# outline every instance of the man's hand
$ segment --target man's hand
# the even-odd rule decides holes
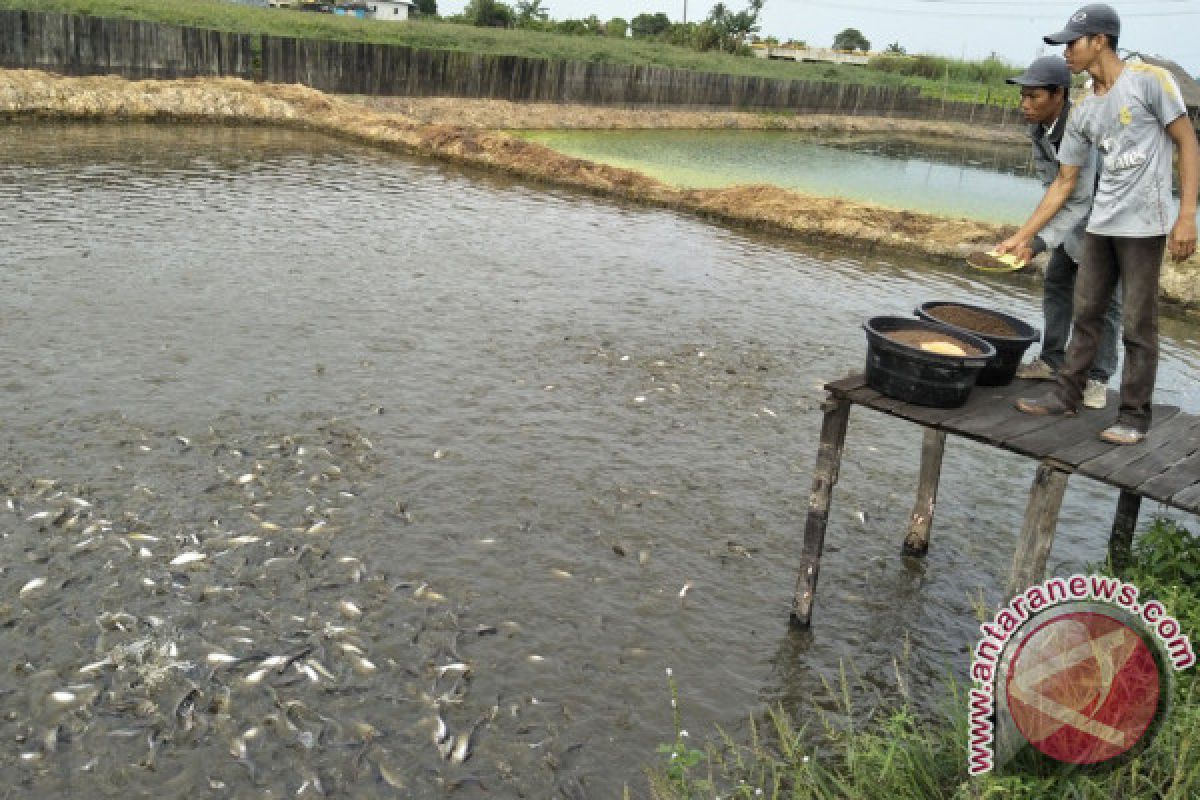
[[[1190,119],[1185,115],[1181,115],[1168,125],[1166,129],[1176,146],[1180,189],[1179,215],[1168,237],[1168,248],[1175,262],[1181,262],[1195,252],[1197,239],[1196,216],[1196,199],[1200,191],[1200,148]]]
[[[1018,234],[1010,237],[993,248],[993,252],[1000,255],[1011,253],[1016,257],[1027,262],[1032,255],[1032,249],[1030,240],[1022,237]]]
[[[1168,249],[1174,261],[1178,263],[1184,261],[1195,252],[1197,241],[1197,229],[1195,219],[1181,214],[1173,227],[1168,238]]]
[[[1021,246],[1012,251],[1013,256],[1025,264],[1029,264],[1035,255],[1033,248],[1029,246]]]

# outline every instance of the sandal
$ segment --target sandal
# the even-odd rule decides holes
[[[1145,439],[1146,433],[1130,426],[1122,424],[1114,424],[1100,433],[1100,438],[1107,442],[1118,445],[1133,445],[1138,444]]]

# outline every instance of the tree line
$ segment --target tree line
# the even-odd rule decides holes
[[[658,41],[692,48],[702,51],[716,50],[733,53],[747,53],[749,39],[760,30],[759,19],[765,0],[749,0],[745,8],[735,11],[723,2],[716,3],[701,22],[675,23],[665,13],[643,13],[629,19],[614,17],[604,20],[594,14],[582,19],[552,20],[543,0],[517,0],[512,5],[502,0],[471,0],[461,14],[445,16],[443,20],[484,27],[513,28],[585,36],[590,35]],[[421,15],[436,14],[436,0],[417,0]]]
[[[771,45],[780,45],[779,40],[771,36],[761,40],[756,34],[761,30],[759,20],[765,0],[750,0],[744,9],[735,11],[723,2],[717,2],[701,22],[673,22],[665,12],[639,14],[631,19],[613,17],[605,20],[594,14],[578,19],[552,19],[544,0],[516,0],[511,4],[502,0],[471,0],[461,13],[442,17],[443,21],[484,27],[511,28],[583,36],[603,36],[657,41],[704,51],[715,50],[738,54],[748,54],[750,42],[763,41]],[[850,27],[838,32],[832,43],[832,49],[868,52],[872,44],[858,29]],[[437,0],[414,0],[421,16],[437,17]],[[892,42],[883,52],[892,56],[903,55],[907,52],[898,42]],[[802,48],[807,46],[804,41],[789,41],[785,45]],[[891,71],[899,71],[894,65]]]

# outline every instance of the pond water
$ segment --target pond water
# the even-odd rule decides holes
[[[798,634],[787,621],[820,419],[821,384],[862,366],[862,318],[944,298],[986,303],[1036,321],[1039,303],[1031,288],[913,264],[866,260],[731,232],[675,213],[539,189],[312,135],[252,128],[6,125],[0,138],[0,355],[7,367],[0,389],[0,646],[7,667],[0,671],[0,778],[18,795],[110,797],[211,791],[215,796],[410,796],[598,797],[645,796],[644,768],[673,734],[665,668],[680,682],[682,721],[698,741],[716,725],[744,737],[749,716],[781,702],[809,725],[845,661],[872,687],[867,704],[895,695],[895,661],[919,708],[939,704],[944,676],[965,674],[978,603],[1000,599],[1033,465],[963,440],[950,442],[930,557],[909,563],[898,556],[917,472],[919,428],[855,411],[831,520],[813,629]],[[1050,567],[1061,574],[1102,558],[1115,493],[1077,477],[1068,491]],[[1200,342],[1194,329],[1166,320],[1158,400],[1200,408]]]
[[[799,133],[771,131],[647,130],[643,131],[526,131],[520,135],[572,156],[636,170],[673,185],[691,188],[715,188],[738,184],[764,183],[822,196],[836,196],[890,207],[1004,223],[1021,223],[1043,195],[1041,185],[1032,175],[1028,146],[961,141],[945,138],[908,138],[894,134]]]
[[[531,131],[518,134],[571,156],[636,170],[669,184],[687,188],[717,188],[740,184],[768,184],[820,196],[833,196],[895,208],[1009,224],[1022,224],[1043,196],[1043,188],[1033,175],[1029,145],[894,134],[720,130],[644,130],[640,131]]]

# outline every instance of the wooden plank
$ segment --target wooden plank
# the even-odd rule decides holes
[[[1003,429],[1006,425],[1010,425],[1017,421],[1017,417],[1022,415],[1010,404],[1004,404],[979,409],[974,413],[956,420],[946,427],[954,433],[970,436],[994,445],[999,443],[999,439],[994,432],[997,428]]]
[[[1174,464],[1169,471],[1163,472],[1137,486],[1135,490],[1144,496],[1164,502],[1170,502],[1172,497],[1200,481],[1200,453],[1196,453]]]
[[[870,408],[874,408],[877,402],[888,399],[878,391],[867,386],[863,386],[848,391],[844,395],[853,403],[858,404]]]
[[[1009,597],[1043,580],[1047,560],[1053,541],[1059,513],[1069,474],[1043,462],[1038,467],[1031,491],[1008,582]]]
[[[997,405],[1011,408],[1017,398],[1030,394],[1028,381],[1014,381],[1003,386],[975,387],[971,393],[967,405],[973,408],[983,408]]]
[[[920,471],[916,500],[910,518],[910,526],[903,545],[903,553],[908,556],[923,557],[927,552],[936,503],[937,493],[946,437],[946,432],[927,428],[924,433]]]
[[[993,409],[1012,404],[1021,392],[1021,387],[1016,382],[1003,387],[978,387],[971,392],[966,403],[958,408],[944,409],[932,408],[909,404],[902,409],[895,409],[895,414],[927,426],[935,426],[952,433],[961,433],[960,426],[964,421],[981,415]]]
[[[1048,453],[1047,457],[1071,466],[1074,469],[1084,462],[1106,453],[1116,447],[1126,447],[1122,445],[1114,445],[1101,440],[1098,436],[1090,440],[1082,440],[1073,445]],[[1154,426],[1164,424],[1179,413],[1179,408],[1171,406],[1155,406],[1153,410],[1154,416]],[[1113,409],[1114,419],[1117,412]]]
[[[904,402],[893,398],[883,396],[871,404],[873,409],[894,415],[896,409],[905,404]]]
[[[809,627],[819,571],[833,488],[838,478],[851,404],[847,399],[833,394],[826,402],[803,539],[800,569],[792,604],[791,621],[803,627]]]
[[[892,410],[894,415],[927,427],[938,426],[948,420],[962,414],[962,408],[952,409],[928,407],[911,404],[905,404]]]
[[[1120,494],[1109,541],[1109,562],[1114,572],[1121,572],[1132,563],[1132,543],[1142,498],[1136,493],[1122,490]]]
[[[1044,429],[1062,421],[1061,417],[1031,415],[1023,413],[1016,408],[1015,402],[989,409],[985,413],[969,419],[958,421],[958,427],[961,431],[998,446],[1003,446],[1008,440],[1030,432]]]
[[[921,406],[876,393],[876,397],[870,397],[864,392],[869,390],[858,390],[847,395],[856,402],[866,401],[859,403],[867,407],[922,424],[923,417],[931,412],[938,418],[944,417],[948,411],[954,411],[958,409],[942,409]]]
[[[1183,510],[1196,514],[1200,514],[1200,482],[1191,486],[1176,493],[1171,499],[1170,504]]]
[[[1111,406],[1102,411],[1090,410],[1072,418],[1053,416],[1038,417],[1034,415],[1023,415],[1033,419],[1049,420],[1049,424],[1044,427],[1028,430],[1004,441],[1004,446],[1014,452],[1039,458],[1054,457],[1059,460],[1056,455],[1082,442],[1095,442],[1099,432],[1114,423],[1117,415],[1117,409]]]
[[[1165,471],[1173,465],[1200,450],[1200,419],[1184,414],[1179,414],[1162,424],[1155,424],[1145,440],[1137,445],[1120,447],[1080,465],[1079,472],[1118,486],[1135,487]]]
[[[868,388],[854,390],[848,395],[853,401],[871,409],[888,413],[893,413],[894,409],[906,405],[904,401],[876,392]],[[866,393],[870,392],[875,396],[871,396]]]
[[[838,380],[829,382],[824,385],[825,390],[835,393],[845,393],[866,386],[866,381],[864,373],[853,373]]]

